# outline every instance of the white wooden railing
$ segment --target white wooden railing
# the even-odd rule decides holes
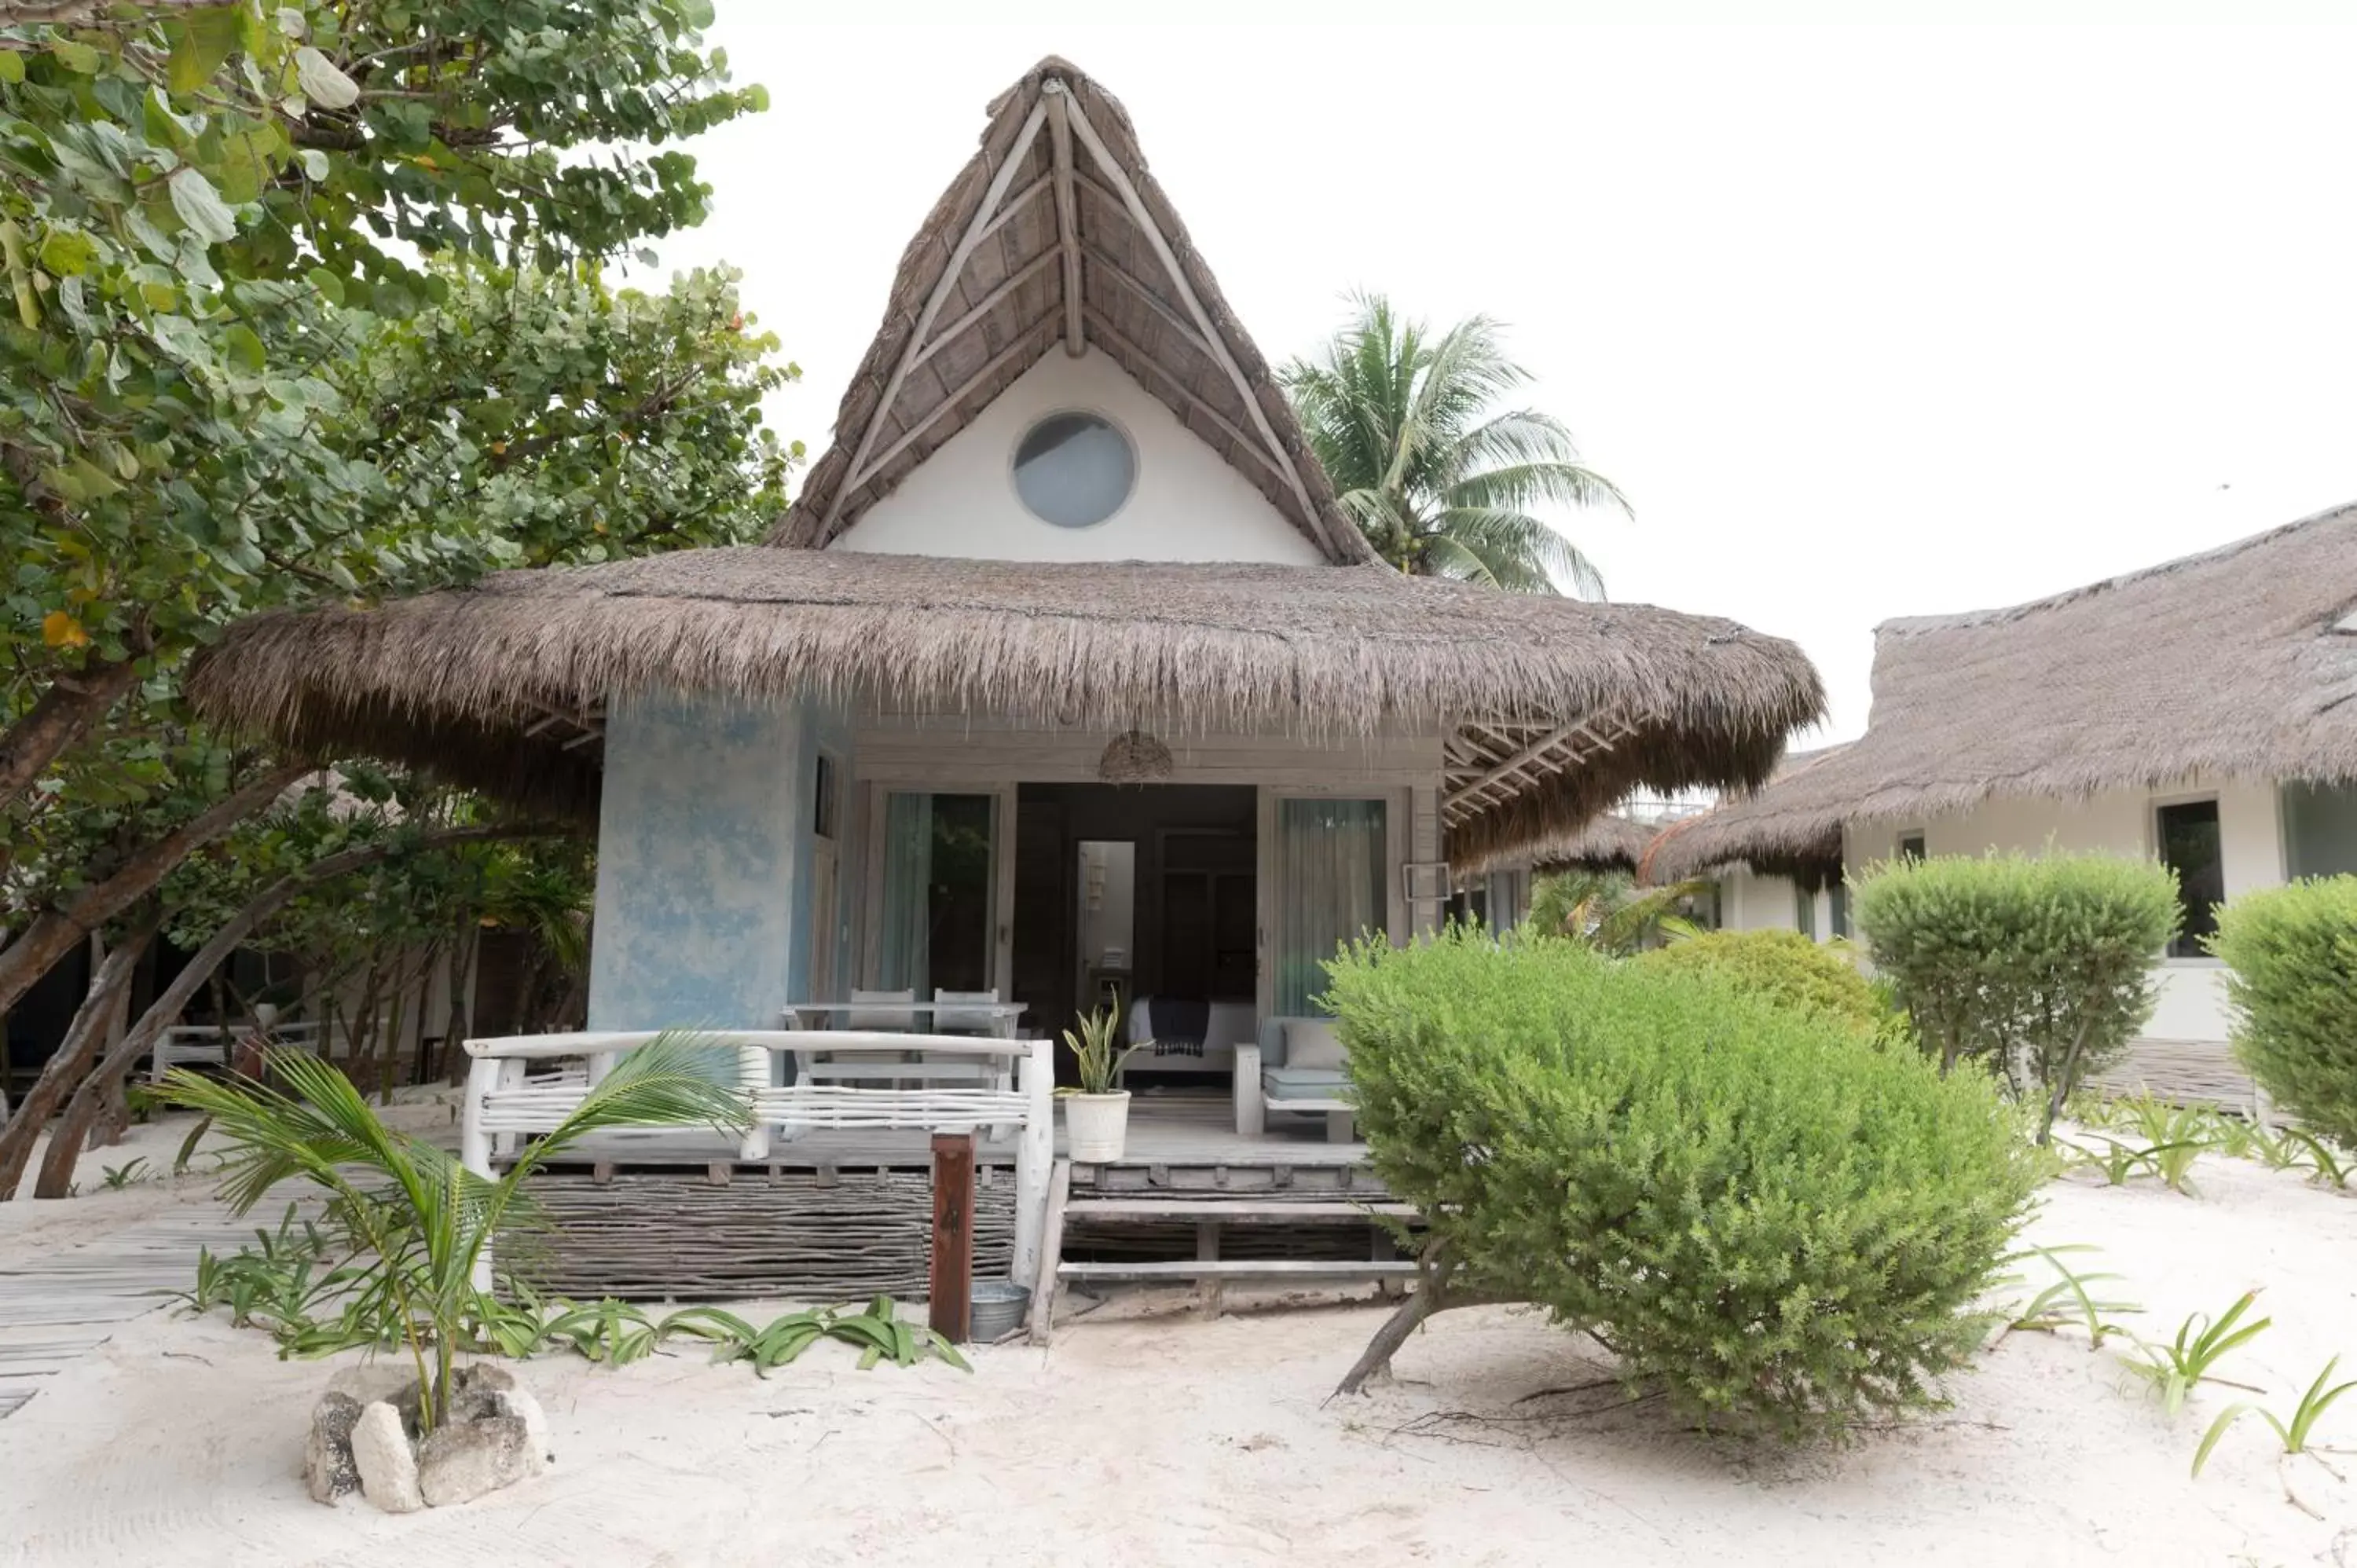
[[[751,1162],[769,1158],[773,1141],[791,1141],[811,1131],[938,1131],[994,1128],[1016,1129],[1017,1219],[1012,1275],[1027,1281],[1036,1277],[1053,1153],[1053,1075],[1050,1042],[879,1032],[701,1030],[698,1041],[735,1052],[737,1084],[749,1123],[739,1141],[736,1157]],[[464,1045],[470,1062],[461,1121],[460,1158],[466,1167],[488,1177],[498,1156],[512,1152],[516,1138],[551,1131],[578,1106],[592,1082],[618,1056],[659,1037],[655,1031],[611,1031],[470,1039]],[[1015,1069],[987,1074],[994,1081],[908,1090],[803,1082],[780,1084],[775,1058],[849,1051],[954,1058],[967,1073],[994,1062]],[[904,1077],[921,1080],[927,1060],[909,1060]]]

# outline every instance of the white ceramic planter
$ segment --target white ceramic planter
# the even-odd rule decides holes
[[[1124,1153],[1130,1092],[1124,1090],[1101,1095],[1075,1094],[1064,1096],[1068,1135],[1068,1157],[1077,1163],[1103,1163],[1120,1159]]]

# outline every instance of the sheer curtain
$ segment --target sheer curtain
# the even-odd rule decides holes
[[[1326,1010],[1312,1001],[1327,988],[1324,962],[1332,958],[1340,943],[1385,929],[1386,817],[1383,800],[1287,799],[1278,801],[1278,919],[1275,1009],[1279,1015],[1320,1015]]]
[[[933,832],[931,794],[893,792],[887,797],[881,932],[877,983],[882,989],[912,988],[930,999],[930,897]]]

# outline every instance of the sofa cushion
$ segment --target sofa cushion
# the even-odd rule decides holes
[[[1301,1068],[1289,1065],[1264,1069],[1263,1081],[1266,1098],[1275,1101],[1326,1101],[1350,1098],[1351,1087],[1347,1072],[1336,1069]]]
[[[1285,1025],[1286,1052],[1285,1060],[1287,1067],[1340,1071],[1345,1064],[1346,1051],[1331,1022],[1324,1020],[1297,1020]]]

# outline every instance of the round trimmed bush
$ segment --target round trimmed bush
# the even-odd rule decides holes
[[[1428,1218],[1424,1262],[1448,1271],[1448,1294],[1534,1302],[1612,1348],[1631,1383],[1658,1381],[1686,1414],[1801,1436],[1838,1432],[1861,1417],[1937,1403],[1933,1380],[1968,1359],[1987,1326],[1975,1307],[2022,1218],[2037,1180],[2012,1118],[1984,1075],[1943,1076],[1918,1054],[1881,1050],[1828,1017],[1780,1007],[1659,966],[1611,962],[1557,940],[1495,943],[1458,932],[1399,950],[1372,944],[1345,952],[1329,972],[1372,1164],[1394,1192]]]
[[[1797,1008],[1839,1021],[1859,1035],[1872,1034],[1889,1021],[1889,1012],[1842,949],[1822,945],[1794,930],[1710,931],[1641,954],[1638,963],[1674,972],[1714,976],[1740,992],[1779,1005]]]
[[[2230,966],[2227,983],[2236,1053],[2261,1089],[2310,1132],[2357,1150],[2357,876],[2342,875],[2247,894],[2223,907],[2211,949]]]

